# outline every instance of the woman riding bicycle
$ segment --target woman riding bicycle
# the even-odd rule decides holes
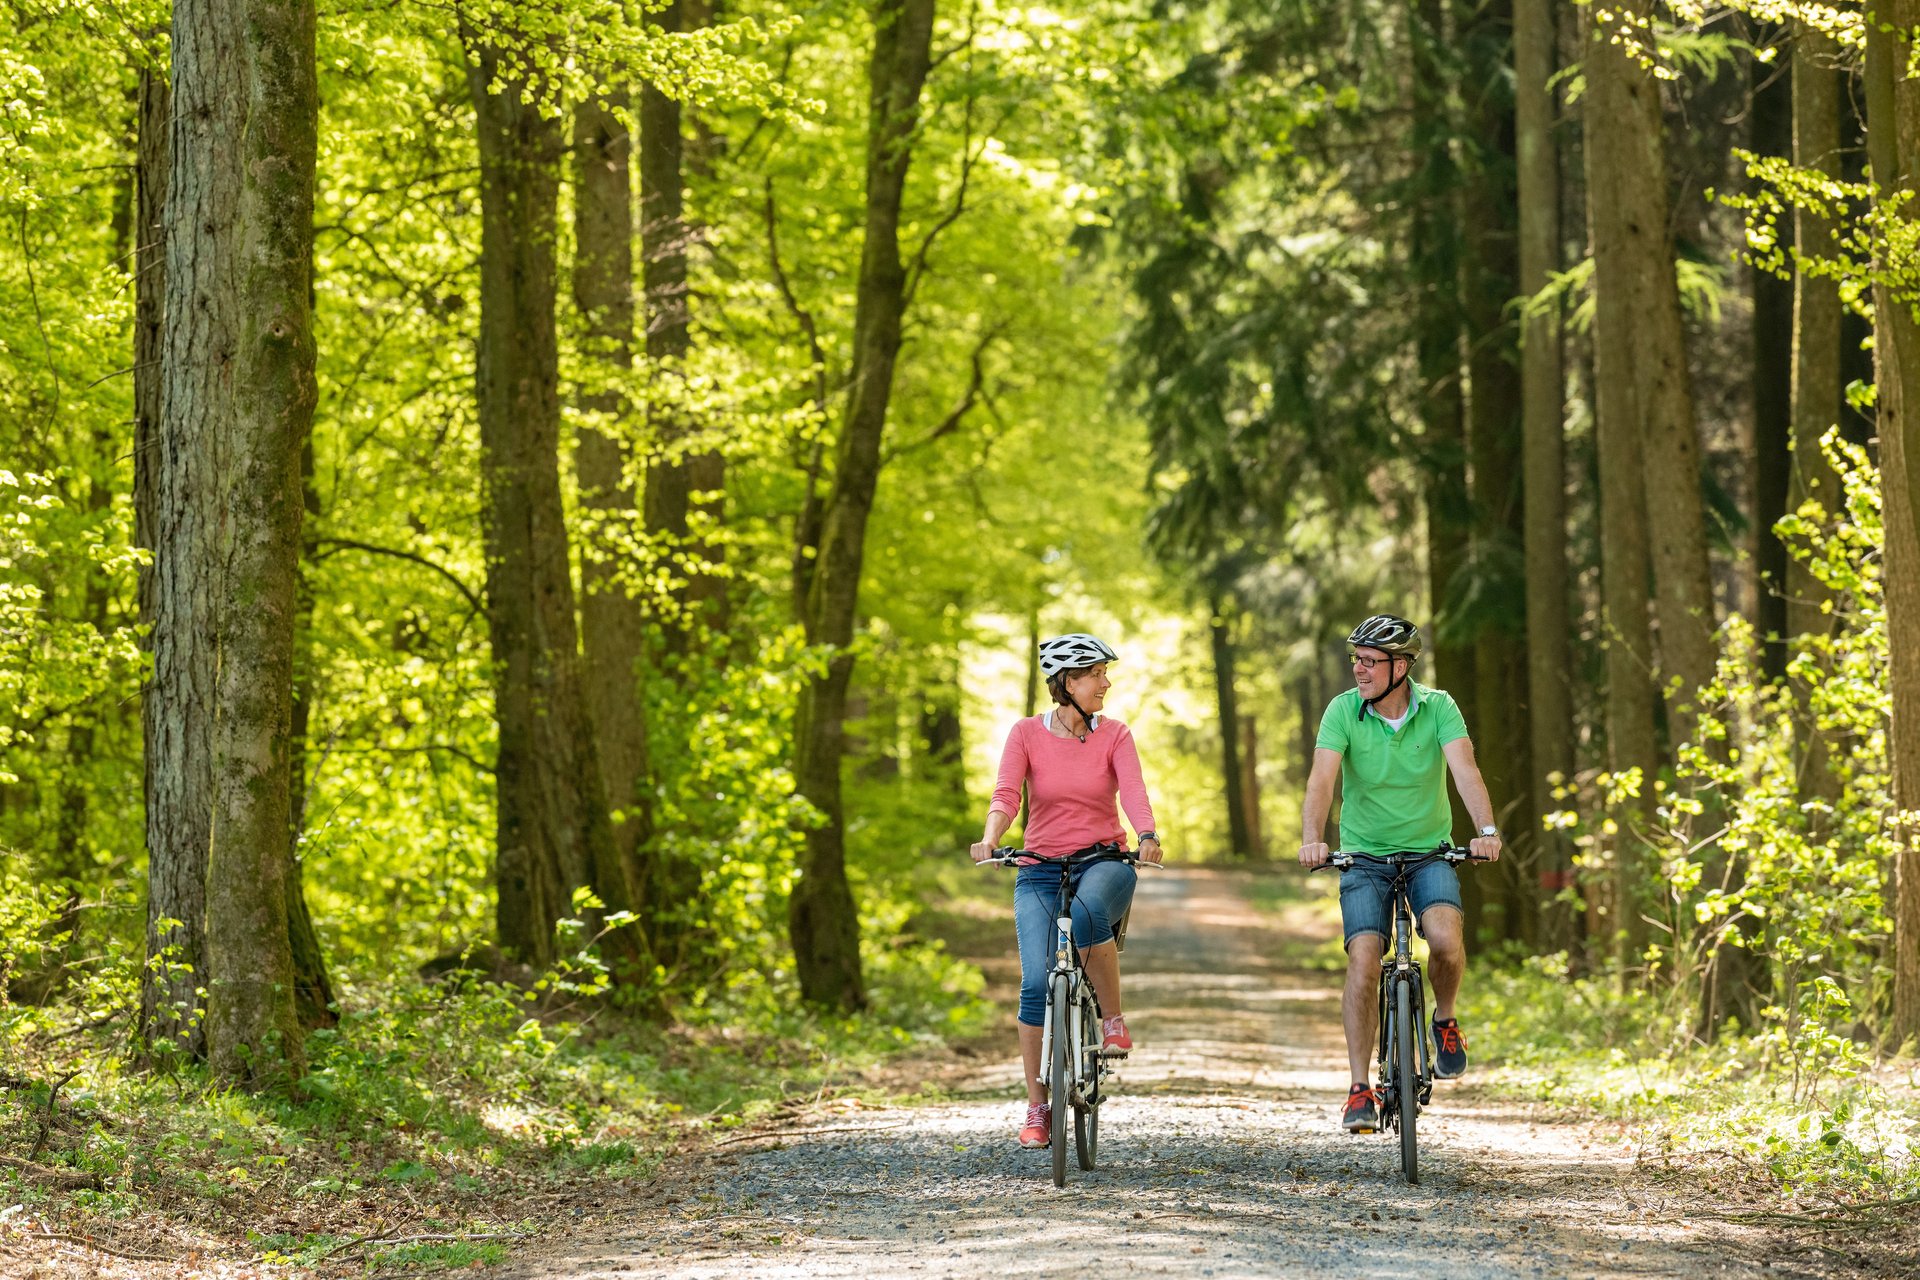
[[[976,863],[990,856],[1018,813],[1023,783],[1028,788],[1029,810],[1023,841],[1037,860],[1019,871],[1015,889],[1015,911],[1022,980],[1017,1024],[1029,1102],[1019,1139],[1023,1148],[1047,1148],[1051,1115],[1040,1064],[1054,907],[1062,871],[1045,863],[1099,843],[1124,843],[1115,797],[1138,835],[1141,860],[1159,863],[1161,851],[1134,741],[1125,725],[1100,714],[1110,682],[1105,669],[1118,658],[1108,646],[1090,635],[1076,633],[1047,639],[1039,645],[1039,663],[1055,708],[1016,722],[1008,736],[982,838],[970,851]],[[1121,1057],[1133,1047],[1122,1014],[1119,967],[1114,928],[1131,903],[1137,872],[1123,861],[1099,861],[1073,871],[1073,935],[1103,1014],[1101,1054]]]

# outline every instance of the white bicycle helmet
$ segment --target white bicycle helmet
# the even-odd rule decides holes
[[[1042,674],[1049,678],[1061,672],[1084,669],[1098,664],[1118,661],[1117,656],[1111,648],[1093,636],[1083,633],[1073,633],[1046,639],[1038,647],[1039,663]]]

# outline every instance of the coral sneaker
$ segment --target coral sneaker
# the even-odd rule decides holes
[[[1436,1048],[1434,1074],[1437,1079],[1454,1079],[1463,1075],[1468,1066],[1467,1045],[1456,1018],[1443,1020],[1436,1018],[1433,1023],[1433,1031]]]
[[[1026,1149],[1045,1149],[1051,1144],[1051,1109],[1049,1104],[1029,1105],[1024,1124],[1019,1133],[1019,1144]]]
[[[1133,1045],[1122,1015],[1117,1014],[1103,1020],[1103,1040],[1099,1053],[1106,1057],[1127,1056]]]
[[[1342,1125],[1348,1131],[1354,1133],[1372,1133],[1378,1130],[1379,1118],[1376,1091],[1366,1085],[1355,1084],[1352,1088],[1343,1110]]]

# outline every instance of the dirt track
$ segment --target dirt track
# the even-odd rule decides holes
[[[1279,966],[1276,926],[1249,908],[1231,876],[1173,869],[1142,879],[1126,961],[1128,1019],[1138,1046],[1103,1114],[1099,1169],[1053,1189],[1045,1155],[1016,1149],[1018,1074],[1008,1030],[1005,1062],[936,1062],[955,1101],[889,1109],[843,1106],[670,1165],[635,1197],[610,1200],[571,1239],[518,1255],[505,1271],[518,1276],[798,1277],[1160,1275],[1184,1276],[1831,1276],[1851,1274],[1830,1255],[1796,1252],[1765,1232],[1699,1217],[1692,1179],[1640,1163],[1620,1132],[1492,1101],[1463,1085],[1442,1085],[1422,1120],[1422,1186],[1401,1182],[1394,1139],[1338,1132],[1334,1110],[1346,1087],[1334,975]],[[1309,927],[1305,910],[1280,929]]]

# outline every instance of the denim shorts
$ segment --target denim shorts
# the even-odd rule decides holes
[[[1042,864],[1019,869],[1015,889],[1015,922],[1021,965],[1021,983],[1018,1022],[1031,1026],[1044,1026],[1047,981],[1053,965],[1056,934],[1054,922],[1060,884],[1061,868]],[[1071,910],[1075,945],[1084,948],[1113,940],[1114,928],[1131,903],[1138,872],[1125,862],[1109,860],[1089,863],[1073,871]]]
[[[1396,869],[1385,862],[1358,857],[1354,866],[1341,873],[1340,896],[1345,943],[1349,948],[1356,935],[1374,934],[1390,944],[1392,926],[1390,888]],[[1417,924],[1431,907],[1444,906],[1462,910],[1459,880],[1454,867],[1443,861],[1434,861],[1419,868],[1412,877],[1407,891]]]

